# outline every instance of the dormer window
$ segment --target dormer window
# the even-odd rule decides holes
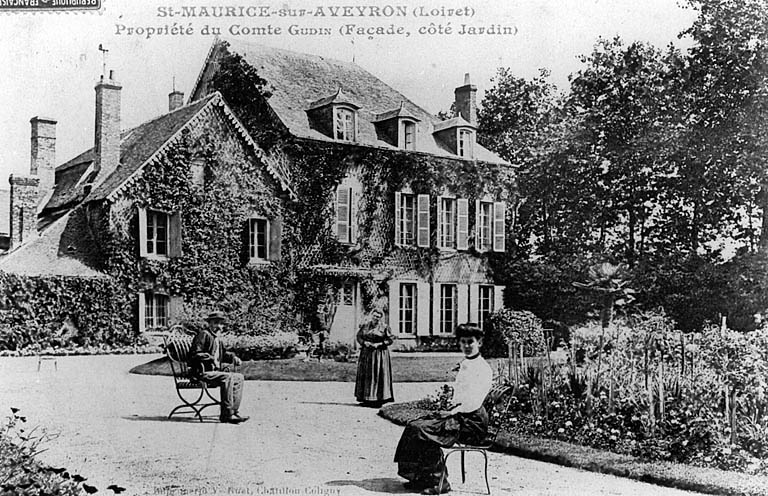
[[[448,120],[439,122],[434,125],[434,135],[447,150],[459,157],[467,159],[474,158],[475,126],[471,124],[460,116],[457,116]]]
[[[357,111],[360,107],[355,101],[348,96],[339,88],[335,93],[312,103],[307,110],[310,127],[335,140],[346,142],[357,142]]]
[[[418,145],[418,137],[417,132],[419,119],[415,113],[407,109],[405,102],[401,102],[400,107],[378,114],[373,122],[375,125],[378,139],[385,142],[394,147],[405,150],[416,150]]]
[[[473,132],[468,129],[458,129],[457,148],[457,155],[464,158],[473,158]]]
[[[343,141],[355,141],[355,112],[349,108],[341,107],[336,107],[334,110],[334,138]]]

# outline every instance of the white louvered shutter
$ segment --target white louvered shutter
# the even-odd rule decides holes
[[[139,245],[139,253],[140,257],[146,257],[148,253],[147,246],[147,213],[145,208],[138,207],[138,233],[137,237]],[[143,320],[141,324],[143,327]]]
[[[457,249],[462,250],[468,249],[469,224],[468,199],[457,199]]]
[[[443,243],[443,219],[444,215],[443,200],[443,196],[438,196],[437,199],[437,244],[438,248],[448,248]]]
[[[338,241],[342,243],[349,243],[350,241],[349,233],[350,221],[350,188],[346,186],[339,186],[337,189],[336,214],[337,234]]]
[[[463,284],[456,284],[457,292],[457,320],[456,325],[469,322],[469,285]]]
[[[389,309],[389,326],[393,333],[398,334],[399,332],[399,307],[400,303],[399,300],[399,281],[395,280],[390,280],[388,283]]]
[[[146,331],[146,326],[145,324],[146,320],[146,305],[145,296],[144,292],[138,292],[138,325],[139,331]]]
[[[430,285],[426,282],[416,282],[416,334],[419,336],[426,336],[430,335],[430,317],[431,313],[430,296]]]
[[[430,228],[429,195],[425,194],[419,194],[417,198],[417,207],[418,211],[417,220],[417,246],[422,247],[430,247]]]
[[[401,193],[396,191],[395,196],[395,213],[394,217],[395,227],[395,239],[394,241],[396,246],[401,246],[401,231],[402,221],[401,200]]]
[[[493,251],[500,252],[505,252],[505,202],[494,202],[493,211]]]

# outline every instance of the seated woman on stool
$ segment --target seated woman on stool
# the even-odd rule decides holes
[[[452,407],[446,411],[439,411],[411,422],[406,426],[396,450],[394,461],[398,463],[398,474],[408,480],[404,485],[409,489],[423,490],[423,494],[442,494],[450,491],[447,474],[442,487],[439,486],[442,471],[444,471],[441,447],[449,447],[457,442],[468,443],[479,443],[486,437],[488,426],[488,415],[483,405],[484,400],[492,387],[493,374],[489,365],[480,355],[480,347],[482,343],[482,331],[476,324],[462,324],[457,327],[456,336],[465,358],[461,363],[453,387]]]

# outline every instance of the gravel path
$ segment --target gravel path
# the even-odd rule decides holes
[[[0,358],[0,413],[5,416],[10,406],[20,407],[31,425],[41,425],[60,436],[48,444],[50,449],[40,457],[54,466],[63,466],[88,478],[89,483],[101,489],[98,494],[112,494],[104,488],[113,483],[129,488],[125,494],[180,495],[286,494],[297,495],[363,495],[406,494],[392,462],[393,451],[402,429],[376,415],[376,410],[360,407],[352,399],[352,383],[246,382],[242,413],[252,416],[250,421],[242,425],[166,420],[166,415],[177,403],[170,377],[136,376],[126,371],[157,356],[123,356],[58,357],[58,371],[50,361],[43,361],[41,372],[37,372],[37,358]],[[682,495],[691,493],[491,452],[489,470],[493,494],[550,495]],[[458,484],[458,457],[449,462],[455,494],[485,494],[481,459],[468,455],[468,483]],[[437,383],[395,384],[397,401],[414,400],[436,391]]]

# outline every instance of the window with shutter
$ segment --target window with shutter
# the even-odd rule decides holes
[[[169,325],[170,307],[170,299],[168,295],[157,293],[153,291],[146,291],[139,296],[139,310],[140,326],[143,325],[142,329],[145,330],[155,328],[165,328]]]
[[[481,329],[485,330],[489,320],[490,316],[493,312],[495,299],[494,294],[494,286],[479,286],[478,309],[478,323]]]
[[[456,247],[456,238],[455,234],[456,224],[456,198],[440,197],[438,203],[438,247],[444,249],[452,249]]]
[[[412,335],[415,331],[416,288],[416,283],[401,283],[399,290],[399,327],[398,332],[401,334],[407,334]]]
[[[395,217],[396,244],[399,246],[409,246],[414,245],[416,240],[417,212],[415,202],[416,198],[413,194],[397,192],[395,195],[396,200]]]
[[[476,249],[479,251],[487,251],[491,249],[493,240],[492,236],[493,228],[493,202],[477,201],[476,226]]]
[[[439,300],[440,309],[439,312],[440,319],[439,326],[439,332],[442,334],[449,334],[453,333],[457,319],[457,289],[455,284],[439,284],[440,291]]]
[[[179,256],[181,243],[180,238],[180,216],[176,215],[172,216],[164,212],[150,209],[144,209],[140,208],[138,211],[139,215],[139,230],[140,256],[152,258],[160,258],[164,259],[170,256]],[[173,237],[170,235],[173,230]]]

